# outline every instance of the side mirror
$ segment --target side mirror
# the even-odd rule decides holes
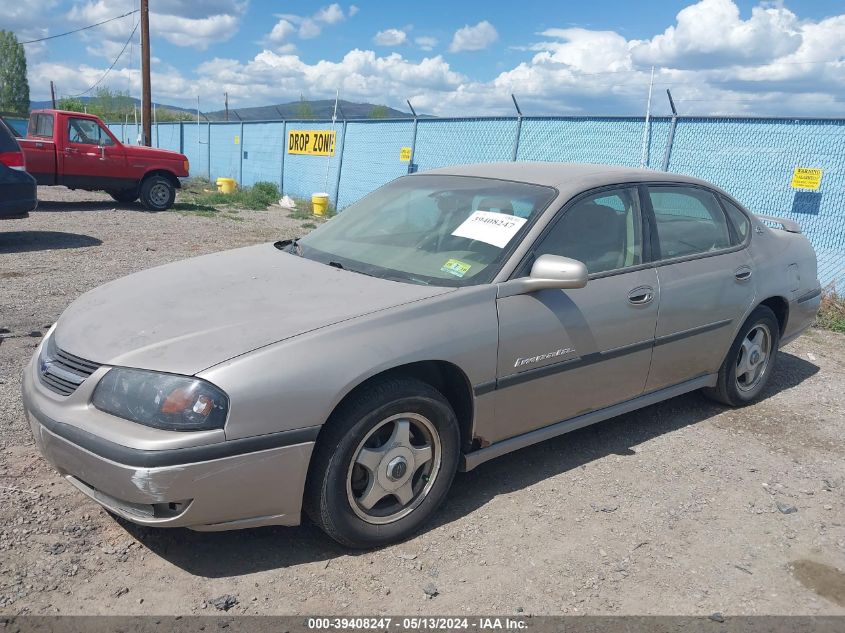
[[[588,272],[584,263],[567,257],[545,254],[537,258],[532,267],[529,277],[514,279],[501,284],[499,290],[499,298],[504,297],[525,294],[544,289],[575,289],[584,287],[588,281]]]

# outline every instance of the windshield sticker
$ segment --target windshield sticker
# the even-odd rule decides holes
[[[448,273],[460,278],[464,277],[465,275],[471,267],[471,265],[456,259],[450,259],[441,267],[441,271]]]
[[[527,219],[495,212],[477,210],[472,213],[451,235],[481,241],[503,249],[524,224]]]

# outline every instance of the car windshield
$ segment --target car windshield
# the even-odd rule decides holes
[[[310,259],[369,275],[414,283],[447,286],[468,286],[491,281],[502,263],[522,237],[533,219],[547,207],[557,194],[552,188],[531,184],[475,177],[440,175],[415,175],[400,178],[377,190],[349,207],[302,239],[289,246],[290,250]]]

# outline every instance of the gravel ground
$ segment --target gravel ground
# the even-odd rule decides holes
[[[0,614],[206,614],[228,606],[230,614],[360,613],[637,614],[845,614],[845,414],[845,336],[813,330],[779,354],[777,369],[765,398],[755,406],[732,411],[692,394],[593,426],[495,460],[458,477],[443,510],[424,532],[403,544],[367,553],[344,551],[310,525],[209,534],[140,528],[115,520],[60,479],[36,452],[21,411],[19,373],[45,329],[77,295],[99,284],[137,270],[202,253],[295,235],[306,229],[279,209],[238,213],[236,219],[167,212],[153,215],[96,194],[41,188],[42,206],[28,218],[0,223],[0,501]]]

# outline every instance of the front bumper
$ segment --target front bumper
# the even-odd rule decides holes
[[[204,446],[159,450],[138,449],[118,444],[81,428],[73,420],[86,410],[77,403],[68,407],[68,420],[57,420],[58,398],[40,383],[35,358],[24,371],[22,378],[23,401],[27,418],[40,452],[70,483],[115,514],[137,524],[165,527],[187,527],[200,530],[222,530],[268,525],[296,525],[300,523],[301,501],[316,430],[305,429],[245,440],[225,441]]]

